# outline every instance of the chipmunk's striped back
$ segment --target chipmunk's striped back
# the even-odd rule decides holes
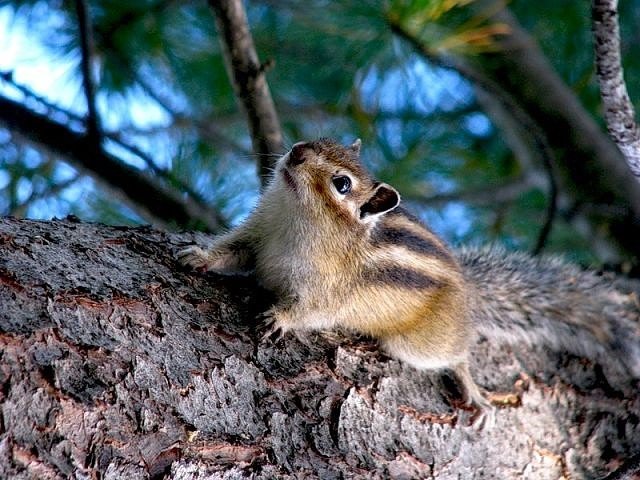
[[[640,377],[638,319],[619,323],[615,308],[620,304],[602,279],[555,259],[509,254],[499,250],[466,250],[454,255],[436,235],[400,207],[400,194],[390,185],[373,180],[359,160],[360,142],[345,147],[324,138],[315,142],[299,143],[278,161],[273,179],[256,209],[243,224],[219,239],[208,253],[196,247],[183,251],[183,262],[215,269],[254,269],[262,284],[279,295],[279,303],[269,312],[274,329],[287,330],[342,328],[376,337],[389,354],[418,368],[451,368],[466,387],[469,402],[485,409],[489,404],[470,375],[468,367],[469,346],[477,331],[491,339],[520,340],[532,344],[546,344],[599,358],[612,352],[629,358],[629,370]]]

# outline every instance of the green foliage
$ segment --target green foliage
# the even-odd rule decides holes
[[[594,71],[593,39],[591,33],[591,21],[590,2],[559,2],[551,0],[540,0],[536,2],[517,0],[512,3],[511,7],[518,18],[537,40],[553,66],[567,83],[573,88],[582,103],[592,112],[599,112],[601,102]],[[619,19],[622,37],[623,64],[626,69],[625,80],[637,110],[640,106],[640,77],[633,73],[640,71],[640,58],[637,53],[638,38],[637,31],[640,19],[640,3],[636,0],[619,3]],[[602,115],[594,115],[602,121]]]
[[[405,0],[323,1],[264,0],[247,3],[248,16],[260,58],[275,61],[268,78],[288,143],[327,135],[347,142],[362,137],[364,159],[378,176],[398,187],[407,201],[452,241],[501,240],[523,249],[533,246],[547,205],[546,194],[534,186],[508,203],[475,205],[464,200],[430,204],[430,199],[438,195],[494,189],[518,179],[524,168],[477,104],[472,86],[454,73],[432,66],[392,33],[389,22],[404,26],[435,54],[474,56],[496,49],[496,39],[509,33],[504,25],[487,21],[497,3],[479,9],[471,0]],[[204,1],[150,0],[137,1],[103,0],[90,3],[98,75],[98,102],[105,127],[147,153],[160,168],[167,168],[172,186],[187,185],[234,223],[248,212],[258,195],[258,184],[246,124],[228,79],[211,9]],[[514,1],[511,8],[542,45],[553,64],[593,113],[598,110],[597,92],[593,83],[588,2]],[[90,220],[127,223],[144,221],[92,181],[64,186],[76,192],[63,198],[53,172],[62,159],[45,160],[31,168],[25,148],[0,138],[1,172],[11,180],[0,183],[3,213],[29,213],[29,206],[18,184],[31,182],[33,191],[52,189],[52,196],[63,200],[49,215],[75,212]],[[30,37],[44,49],[43,57],[35,60],[47,65],[69,58],[75,66],[64,79],[52,84],[54,89],[70,89],[69,101],[61,106],[66,109],[84,109],[80,86],[78,28],[72,2],[3,1],[0,8],[27,24]],[[628,77],[632,96],[640,100],[640,61],[629,47],[639,15],[638,1],[623,7],[623,32],[627,40]],[[550,241],[553,250],[575,249],[579,258],[590,260],[589,242],[577,241],[568,224],[559,223]],[[150,167],[132,154],[125,159],[145,170]],[[451,224],[436,212],[456,212]],[[34,215],[47,217],[48,213],[41,208]],[[15,71],[22,67],[17,57]]]
[[[501,23],[487,21],[488,17],[500,4],[490,4],[478,13],[466,8],[473,0],[394,0],[389,3],[386,14],[391,23],[401,25],[414,36],[421,39],[424,45],[435,53],[472,55],[494,51],[497,48],[495,38],[509,33],[509,27]]]

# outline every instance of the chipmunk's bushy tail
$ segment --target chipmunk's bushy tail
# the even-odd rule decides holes
[[[546,345],[558,351],[566,351],[610,364],[613,356],[636,378],[640,378],[640,312],[637,297],[614,287],[615,278],[608,278],[572,265],[557,257],[547,256],[534,257],[521,253],[512,253],[498,247],[480,249],[466,249],[459,252],[458,257],[467,280],[477,293],[471,304],[473,321],[480,335],[512,343],[523,342],[533,345]]]

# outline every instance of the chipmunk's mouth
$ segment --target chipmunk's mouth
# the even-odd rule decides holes
[[[284,168],[282,171],[283,177],[288,186],[295,192],[296,190],[296,185],[294,180],[287,168]]]

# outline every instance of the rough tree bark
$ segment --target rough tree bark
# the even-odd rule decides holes
[[[511,393],[511,403],[498,411],[495,427],[477,431],[467,425],[470,414],[451,405],[461,400],[450,378],[416,371],[380,355],[371,341],[314,335],[299,340],[289,336],[279,343],[259,342],[255,318],[270,302],[250,277],[230,277],[184,271],[174,260],[174,253],[189,241],[207,242],[205,235],[163,233],[146,228],[118,228],[67,221],[42,222],[6,219],[0,220],[0,478],[168,478],[172,479],[255,478],[536,478],[598,478],[616,469],[622,461],[640,450],[640,401],[635,387],[626,380],[603,376],[603,369],[583,359],[525,348],[512,351],[484,341],[475,347],[473,373],[490,390]],[[618,280],[622,295],[638,295],[639,285]]]
[[[635,111],[629,96],[624,79],[620,47],[620,31],[618,21],[617,0],[593,0],[592,5],[593,30],[596,70],[605,112],[605,116],[609,132],[623,154],[632,173],[640,182],[640,129],[635,121]]]

